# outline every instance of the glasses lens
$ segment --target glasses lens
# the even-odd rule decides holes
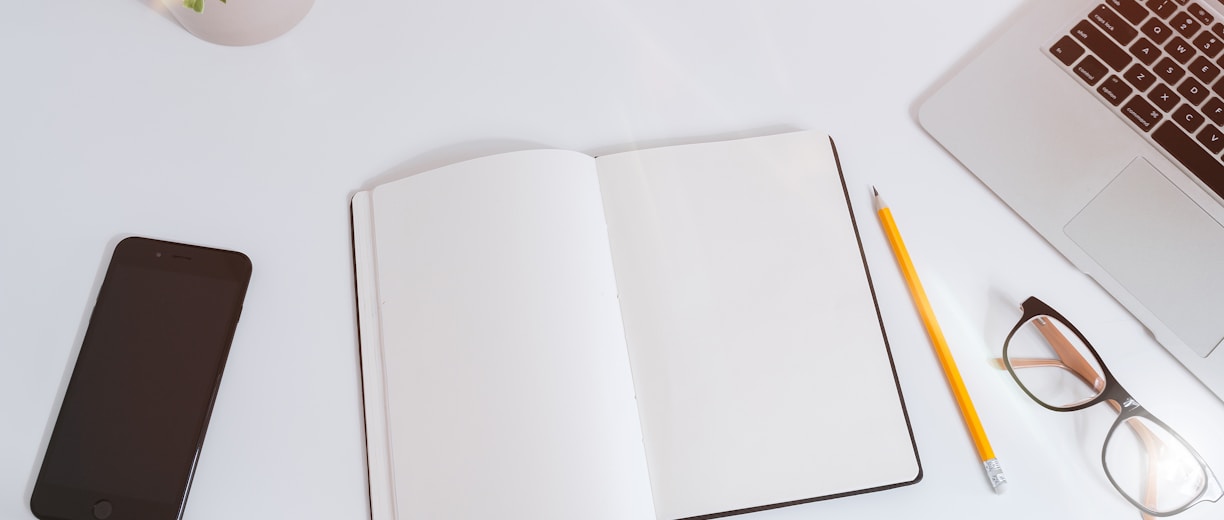
[[[1008,343],[1006,360],[1018,381],[1034,398],[1051,407],[1064,408],[1075,406],[1098,396],[1105,389],[1103,371],[1090,350],[1068,326],[1055,318],[1040,314],[1028,321],[1017,330]]]
[[[1141,417],[1130,417],[1114,429],[1106,442],[1104,464],[1107,472],[1119,490],[1133,501],[1156,513],[1167,513],[1183,507],[1195,500],[1205,490],[1207,477],[1204,469],[1193,454],[1192,450],[1173,435],[1170,431],[1156,423]]]

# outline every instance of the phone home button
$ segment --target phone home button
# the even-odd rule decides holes
[[[101,520],[107,519],[112,513],[112,504],[106,500],[100,500],[93,505],[92,510],[94,518]]]

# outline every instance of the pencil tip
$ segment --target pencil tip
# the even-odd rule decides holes
[[[872,187],[873,191],[873,195],[877,196],[880,194],[874,185]]]

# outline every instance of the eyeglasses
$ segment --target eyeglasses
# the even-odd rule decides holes
[[[1128,501],[1147,515],[1166,516],[1177,514],[1200,502],[1207,501],[1215,502],[1224,494],[1218,481],[1200,455],[1179,435],[1147,411],[1119,385],[1085,337],[1059,313],[1035,297],[1030,297],[1021,305],[1023,315],[1007,337],[1003,349],[1003,364],[1025,393],[1046,409],[1066,412],[1077,411],[1106,401],[1119,415],[1109,430],[1102,451],[1102,464],[1111,483]]]

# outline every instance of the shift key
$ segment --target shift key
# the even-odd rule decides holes
[[[1082,20],[1071,31],[1072,35],[1083,43],[1090,51],[1098,56],[1115,71],[1120,71],[1132,61],[1132,57],[1116,44],[1107,36],[1086,20]]]

